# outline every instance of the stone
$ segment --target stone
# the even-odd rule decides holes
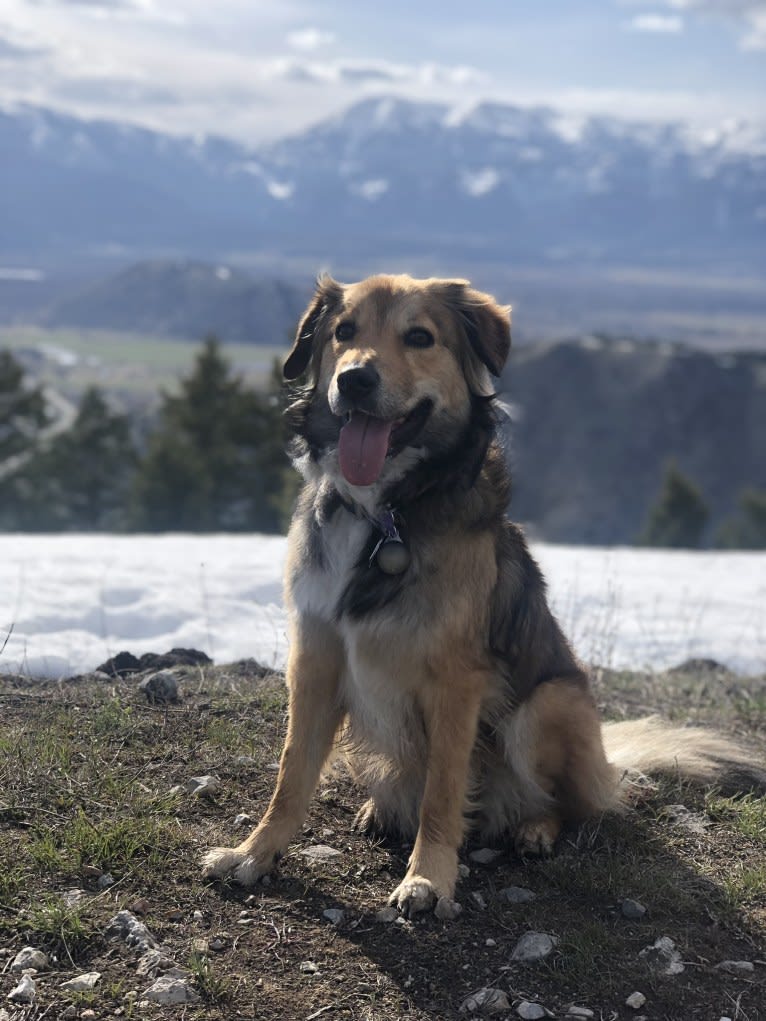
[[[144,924],[137,919],[132,913],[126,910],[121,910],[110,920],[104,934],[108,938],[122,938],[128,946],[135,947],[140,953],[152,949],[156,949],[158,945],[155,939]]]
[[[146,950],[139,959],[136,967],[136,971],[139,976],[151,978],[156,978],[159,974],[175,967],[175,961],[163,950],[159,948],[155,948]]]
[[[305,961],[300,964],[299,969],[301,973],[308,974],[319,974],[319,968],[315,962],[309,961]]]
[[[727,960],[718,964],[716,968],[734,975],[744,976],[748,976],[754,972],[754,963],[746,960]]]
[[[436,918],[443,921],[455,921],[462,912],[462,906],[457,902],[445,896],[438,898],[434,911]]]
[[[167,671],[160,671],[149,675],[140,682],[138,688],[146,697],[149,704],[162,704],[177,703],[179,699],[178,685],[174,675]]]
[[[523,963],[532,963],[543,960],[550,955],[559,940],[545,933],[531,931],[524,934],[517,942],[511,955],[511,960]]]
[[[184,785],[185,790],[194,797],[202,797],[212,799],[220,788],[220,781],[216,776],[210,775],[203,775],[190,778]]]
[[[143,992],[143,997],[151,1002],[163,1005],[173,1005],[198,1002],[200,998],[191,986],[188,979],[174,972],[170,972],[157,978],[151,986]]]
[[[568,1008],[566,1016],[568,1018],[588,1019],[595,1017],[595,1012],[589,1008],[573,1005]]]
[[[234,764],[240,767],[248,767],[257,765],[257,761],[255,757],[246,754],[242,754],[235,757]]]
[[[68,1005],[60,1015],[62,1021],[70,1021],[70,1019],[74,1019],[78,1017],[78,1012],[77,1007],[73,1004]]]
[[[537,1003],[523,1000],[517,1005],[516,1010],[519,1016],[527,1021],[536,1021],[546,1016],[546,1009]]]
[[[240,813],[235,816],[234,822],[234,826],[239,828],[244,827],[248,827],[252,825],[252,820],[250,816],[246,813]]]
[[[387,906],[380,909],[375,913],[375,921],[379,923],[393,923],[398,917],[398,912],[395,906]]]
[[[10,966],[10,970],[12,973],[24,971],[26,969],[33,968],[37,971],[44,971],[50,968],[49,957],[42,951],[28,946],[21,949],[16,955]]]
[[[621,912],[624,917],[631,920],[637,920],[643,918],[647,910],[645,906],[639,902],[629,898],[625,898],[621,904]]]
[[[93,990],[101,978],[101,973],[97,972],[87,972],[74,977],[66,982],[62,983],[61,988],[73,992],[81,992]]]
[[[337,927],[339,925],[344,921],[345,915],[343,910],[336,908],[330,908],[323,911],[323,917]]]
[[[300,854],[313,864],[328,861],[341,856],[342,852],[328,845],[312,845],[299,851]]]
[[[681,958],[681,954],[676,948],[675,943],[667,936],[657,937],[654,944],[646,947],[639,952],[639,957],[643,959],[655,970],[662,974],[669,975],[679,974],[685,970]]]
[[[489,948],[493,948],[497,946],[497,941],[492,938],[487,938],[485,941],[485,946]]]
[[[497,850],[488,848],[482,848],[469,853],[469,859],[472,863],[484,866],[490,866],[495,860],[501,856],[501,852]]]
[[[635,991],[626,998],[625,1005],[635,1010],[640,1009],[646,1002],[646,996],[639,991]]]
[[[129,910],[136,915],[146,915],[150,909],[150,902],[145,898],[139,898],[131,905]]]
[[[106,872],[99,876],[96,884],[99,890],[106,890],[115,884],[115,880],[111,873]]]
[[[73,888],[66,891],[62,894],[62,899],[67,908],[75,908],[88,896],[85,890],[78,888]]]
[[[506,902],[510,904],[521,904],[530,902],[535,899],[537,895],[532,891],[526,888],[514,886],[502,888],[499,892],[499,896]]]
[[[487,903],[482,893],[478,891],[474,891],[470,894],[470,898],[474,905],[480,910],[486,910],[487,906]]]
[[[197,909],[193,912],[193,916],[194,921],[201,922],[204,920],[204,915],[202,911]]]
[[[21,979],[16,987],[8,994],[7,999],[14,1003],[25,1004],[30,1004],[35,1001],[36,993],[36,985],[33,979],[28,975],[24,975]]]
[[[467,865],[463,863],[458,863],[458,878],[463,879],[470,877],[470,869]]]
[[[698,835],[703,835],[711,824],[710,820],[703,815],[690,811],[684,804],[667,805],[662,814],[673,826],[684,829],[693,834]]]
[[[459,1008],[461,1013],[479,1013],[487,1015],[497,1014],[509,1011],[511,1006],[506,994],[503,990],[491,987],[482,987],[464,1000]]]

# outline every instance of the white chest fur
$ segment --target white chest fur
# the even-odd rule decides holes
[[[338,602],[348,583],[370,533],[371,526],[367,520],[339,510],[322,528],[321,543],[321,558],[319,563],[304,566],[293,581],[292,600],[298,613],[308,614],[330,622],[334,621]]]

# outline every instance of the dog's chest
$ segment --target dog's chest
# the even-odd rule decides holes
[[[335,514],[331,521],[324,525],[316,540],[316,555],[307,563],[303,565],[293,580],[292,595],[296,610],[334,623],[339,603],[359,562],[362,552],[369,540],[371,525],[366,519],[349,514]]]

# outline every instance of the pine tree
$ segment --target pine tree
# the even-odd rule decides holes
[[[272,497],[277,486],[275,444],[281,445],[281,429],[276,434],[274,413],[267,400],[234,376],[216,338],[207,338],[189,376],[181,381],[179,394],[163,394],[157,427],[150,438],[147,453],[140,466],[134,494],[134,525],[152,531],[177,530],[278,530],[281,521]]]
[[[738,513],[723,523],[716,537],[716,544],[723,547],[737,549],[766,549],[766,492],[758,491],[754,489],[747,489],[740,495]]]
[[[656,502],[650,510],[647,521],[639,540],[645,546],[695,548],[700,546],[703,533],[709,517],[709,510],[698,488],[679,469],[675,462],[671,461],[666,465],[661,491]]]
[[[19,526],[31,530],[120,530],[127,523],[127,505],[137,461],[128,416],[112,411],[99,388],[89,387],[82,396],[76,417],[70,428],[54,437],[21,468],[14,478]]]
[[[0,350],[0,467],[10,459],[26,452],[33,447],[39,432],[45,425],[48,419],[46,412],[44,395],[40,387],[29,388],[25,384],[23,369],[8,350]]]

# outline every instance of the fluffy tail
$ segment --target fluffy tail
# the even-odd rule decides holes
[[[756,761],[752,752],[732,739],[707,729],[672,726],[655,716],[637,720],[605,724],[602,728],[602,736],[607,758],[625,778],[637,772],[646,775],[659,774],[674,775],[703,784],[715,784],[730,793],[741,793],[753,790],[766,791],[766,769]],[[624,780],[621,784],[622,800],[627,796],[627,786]]]

